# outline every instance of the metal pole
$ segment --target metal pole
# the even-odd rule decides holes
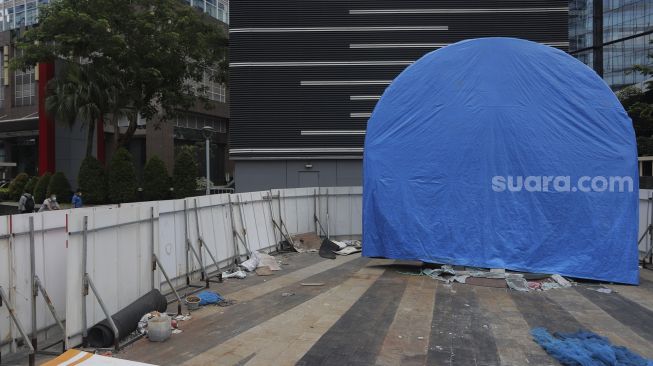
[[[113,331],[114,335],[114,346],[116,350],[119,350],[119,331],[116,325],[102,299],[94,285],[90,277],[91,276],[86,275],[85,277],[93,292],[110,325]]]
[[[326,192],[326,220],[327,230],[326,228],[327,239],[330,239],[330,229],[329,210],[329,190],[327,187]]]
[[[10,303],[9,299],[1,286],[0,287],[0,305],[1,307],[3,302],[6,303],[8,310],[9,314],[19,331],[25,343],[33,353],[35,351],[30,340],[21,323]]]
[[[206,285],[207,289],[210,285],[209,284],[208,277],[206,273],[206,270],[200,256],[199,255],[195,248],[189,243],[189,247],[197,260],[199,261],[200,266],[202,275],[202,279],[206,279]]]
[[[272,202],[273,198],[272,194],[272,190],[269,190],[268,193],[269,200],[268,202],[268,206],[273,226],[273,232],[275,243],[275,247],[278,251],[279,247],[278,246],[281,239],[283,235],[281,232],[279,240],[277,240],[277,234],[276,225],[274,217],[273,207]]]
[[[650,212],[649,219],[649,251],[651,251],[651,253],[649,257],[649,263],[653,264],[653,233],[650,228],[653,228],[653,209],[648,211]],[[648,203],[649,205],[653,205],[653,193],[649,193],[649,198]],[[644,257],[643,263],[645,263],[646,258]]]
[[[184,198],[184,208],[183,212],[184,216],[184,222],[185,238],[186,248],[185,253],[186,275],[186,281],[187,285],[190,285],[190,277],[189,272],[190,274],[189,253],[189,243],[188,230],[187,207],[187,202]]]
[[[210,144],[210,140],[207,136],[206,141],[206,148],[205,146],[206,154],[206,195],[210,195]]]
[[[35,257],[34,228],[34,216],[29,216],[29,230],[30,252],[30,263],[31,285],[31,326],[32,330],[31,335],[31,341],[34,351],[29,356],[29,365],[34,366],[37,347],[37,309],[36,302],[38,293],[37,289],[36,280]]]
[[[203,263],[202,247],[203,241],[201,238],[201,234],[199,221],[198,206],[197,199],[194,199],[194,211],[196,222],[196,228],[199,250],[199,257],[200,263]],[[206,272],[205,271],[202,275],[201,280],[208,280],[208,277]],[[208,288],[208,284],[207,282],[207,286]]]
[[[247,233],[246,224],[244,220],[243,211],[243,204],[240,199],[239,196],[236,196],[237,200],[238,207],[240,220],[242,228],[243,236],[244,237],[243,244],[245,247],[248,258],[249,259],[251,252],[248,238]]]
[[[151,276],[151,288],[155,290],[155,273],[156,269],[155,254],[155,222],[154,207],[150,207],[151,228],[151,232],[150,251],[152,267]]]
[[[53,304],[51,299],[45,289],[42,285],[40,279],[36,276],[35,282],[38,289],[41,293],[43,297],[45,302],[57,324],[62,331],[63,336],[64,350],[68,349],[68,342],[67,338],[65,334],[65,328],[61,319],[57,316],[56,311]]]
[[[233,208],[231,198],[231,194],[229,194],[228,197],[228,204],[229,214],[232,232],[233,237],[234,255],[235,260],[234,261],[234,265],[238,265],[240,261],[240,256],[238,244],[238,234],[236,230],[235,225],[233,214]]]
[[[82,312],[82,342],[85,347],[87,344],[87,320],[86,297],[88,294],[87,267],[87,240],[88,220],[88,216],[84,216],[83,221],[83,227],[82,258],[82,290],[81,288],[82,296],[82,302],[81,306]]]
[[[319,235],[318,227],[318,223],[317,200],[317,192],[315,188],[314,190],[313,198],[314,214],[314,219],[315,231],[316,235]]]
[[[177,315],[181,315],[182,313],[182,301],[176,289],[173,285],[167,273],[156,255],[157,254],[153,254],[154,259],[155,261],[158,265],[162,274],[163,274],[165,279],[172,290],[178,302],[178,310]]]

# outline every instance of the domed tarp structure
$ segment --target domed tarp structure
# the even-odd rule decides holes
[[[528,41],[508,38],[485,38],[460,42],[428,54],[402,72],[385,91],[368,122],[364,156],[363,255],[367,256],[558,274],[581,278],[638,284],[637,226],[638,222],[638,182],[636,143],[631,121],[613,93],[593,70],[560,50]]]

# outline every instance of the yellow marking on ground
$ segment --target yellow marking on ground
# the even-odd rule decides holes
[[[212,364],[233,365],[252,357],[245,365],[251,366],[260,365],[294,365],[315,343],[365,292],[386,270],[382,267],[375,267],[374,265],[393,263],[387,260],[372,260],[367,267],[362,268],[341,284],[233,338],[185,362],[187,366]],[[295,278],[293,282],[299,281]]]

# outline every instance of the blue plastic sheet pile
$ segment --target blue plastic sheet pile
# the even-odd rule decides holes
[[[211,304],[217,304],[225,299],[222,296],[215,292],[206,290],[208,291],[203,291],[199,293],[196,296],[201,299],[200,300],[199,305],[203,306]]]
[[[531,332],[535,342],[539,344],[547,353],[558,361],[564,366],[653,366],[653,361],[645,359],[624,347],[612,345],[608,339],[588,331],[579,331],[575,333],[554,333],[552,336],[545,328],[535,328]]]

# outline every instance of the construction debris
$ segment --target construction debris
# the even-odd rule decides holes
[[[320,257],[322,257],[328,259],[335,259],[336,257],[335,252],[340,250],[341,248],[336,244],[330,240],[328,239],[324,239],[320,247],[319,252]]]
[[[269,276],[274,274],[270,269],[269,267],[265,266],[260,266],[262,267],[258,267],[255,271],[258,276]]]
[[[301,283],[302,286],[322,286],[325,284],[323,283]]]
[[[503,288],[507,285],[510,289],[521,292],[538,291],[547,291],[552,289],[567,288],[573,285],[570,281],[559,275],[555,275],[523,273],[507,273],[505,269],[486,269],[474,267],[467,267],[463,270],[456,270],[450,265],[443,265],[439,268],[421,268],[419,272],[415,273],[399,273],[421,276],[428,276],[436,280],[449,284],[456,282],[463,284],[467,284],[486,287]]]
[[[299,234],[292,236],[293,242],[293,246],[296,251],[300,253],[309,252],[318,252],[321,245],[321,241],[320,237],[313,232],[309,232],[307,233]]]
[[[228,272],[228,271],[222,273],[222,278],[224,279],[231,278],[235,278],[242,279],[246,278],[247,274],[243,271],[239,269],[237,270],[232,272]]]
[[[361,252],[361,250],[360,248],[356,248],[351,246],[347,246],[342,249],[335,252],[335,254],[341,255],[345,255],[344,256],[356,253]]]

